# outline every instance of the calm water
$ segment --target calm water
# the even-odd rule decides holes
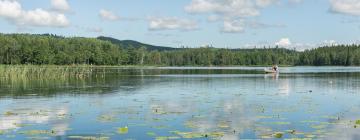
[[[85,79],[47,80],[29,79],[0,80],[0,139],[135,139],[139,140],[150,139],[222,139],[226,140],[249,139],[293,139],[298,138],[321,139],[360,139],[360,67],[301,67],[281,68],[281,73],[277,75],[263,74],[262,67],[244,67],[200,68],[152,68],[142,69],[100,68],[96,70],[103,75]]]

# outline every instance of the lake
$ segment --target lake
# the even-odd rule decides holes
[[[220,139],[227,140],[250,139],[360,139],[360,67],[282,67],[278,75],[270,74],[264,74],[263,67],[181,67],[135,68],[100,67],[94,69],[94,74],[87,78],[78,79],[74,78],[53,80],[35,79],[8,79],[0,78],[0,139],[54,139],[58,140],[73,139],[134,139],[138,140],[151,139],[164,140],[169,139]]]

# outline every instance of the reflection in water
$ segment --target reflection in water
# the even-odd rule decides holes
[[[140,69],[126,69],[108,68],[99,70],[100,75],[94,75],[81,79],[71,78],[59,80],[20,79],[12,80],[0,78],[0,139],[19,139],[44,138],[57,139],[80,138],[127,139],[180,139],[184,138],[237,140],[242,138],[255,139],[294,138],[335,139],[340,137],[346,139],[359,139],[357,131],[360,125],[355,122],[360,119],[359,109],[360,77],[359,72],[350,72],[344,67],[343,73],[339,67],[334,73],[327,69],[321,69],[320,73],[311,72],[308,68],[290,68],[283,70],[290,73],[273,74],[264,74],[259,71],[235,69]],[[126,132],[119,132],[120,128],[129,128]],[[294,71],[305,71],[308,73],[291,73]]]

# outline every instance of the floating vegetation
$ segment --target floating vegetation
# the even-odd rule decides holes
[[[152,128],[159,129],[164,129],[169,127],[170,126],[162,125],[158,125],[156,126],[152,126]]]
[[[305,134],[305,137],[310,138],[315,138],[317,136],[313,134]]]
[[[218,125],[219,128],[224,128],[222,129],[230,128],[230,125],[228,123],[224,122],[220,122]]]
[[[13,112],[8,111],[3,114],[6,116],[12,116],[17,115],[17,113],[13,113]]]
[[[224,136],[224,133],[222,132],[211,132],[207,133],[195,132],[185,132],[177,131],[173,131],[171,132],[182,137],[183,138],[189,139],[200,138],[209,138],[207,137],[214,138],[219,138]]]
[[[263,122],[263,124],[267,124],[278,125],[289,125],[292,123],[288,122]]]
[[[119,130],[117,132],[120,134],[127,134],[128,132],[128,128],[126,125],[125,127],[121,127],[117,129]]]
[[[312,125],[309,127],[316,129],[323,129],[327,127],[328,126],[324,124],[321,124],[317,125]]]
[[[159,137],[154,138],[157,140],[169,140],[180,139],[180,137],[176,136],[161,136]]]
[[[114,116],[110,115],[101,115],[97,117],[97,121],[106,123],[111,122],[116,122],[117,120]]]
[[[360,120],[356,120],[355,123],[356,125],[360,125]]]
[[[284,134],[281,132],[277,132],[272,135],[276,138],[282,138]]]
[[[285,132],[287,132],[294,135],[296,134],[296,130],[288,130]]]
[[[47,137],[33,136],[35,137],[27,137],[28,139],[35,140],[47,140],[51,138]]]
[[[57,133],[53,130],[28,130],[26,131],[20,131],[19,134],[30,135],[54,135]]]
[[[94,136],[68,136],[67,139],[71,139],[69,140],[73,139],[76,140],[108,140],[111,138],[103,136],[98,137]]]
[[[197,128],[198,126],[192,121],[187,121],[183,124],[188,128]]]
[[[147,132],[146,134],[149,136],[154,137],[152,136],[156,136],[157,135],[153,132]]]

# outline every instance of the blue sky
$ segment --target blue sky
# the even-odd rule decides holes
[[[108,0],[104,1],[94,0],[0,0],[0,30],[4,33],[34,33],[38,34],[49,33],[67,36],[83,36],[87,37],[108,36],[123,40],[129,39],[151,44],[175,47],[185,46],[194,47],[209,45],[216,47],[241,48],[259,46],[273,46],[278,45],[289,48],[304,49],[326,44],[341,44],[358,43],[360,39],[360,0]]]

